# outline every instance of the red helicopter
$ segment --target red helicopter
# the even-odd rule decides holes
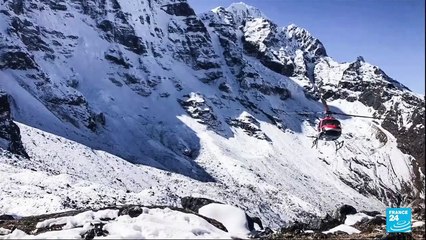
[[[334,141],[336,146],[336,151],[343,147],[344,141],[338,141],[338,140],[342,134],[342,129],[340,121],[333,117],[332,114],[356,117],[367,118],[380,119],[382,118],[368,116],[356,115],[351,114],[337,113],[330,111],[328,106],[325,100],[321,97],[321,102],[323,103],[325,110],[325,117],[318,119],[320,120],[317,126],[318,135],[313,137],[314,139],[312,147],[318,147],[318,140],[330,141]]]

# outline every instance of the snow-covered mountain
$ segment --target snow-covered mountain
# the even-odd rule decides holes
[[[0,213],[22,216],[72,209],[120,204],[158,204],[179,206],[181,196],[204,197],[239,207],[260,218],[269,226],[276,227],[286,222],[324,215],[342,204],[350,204],[358,209],[383,211],[387,206],[403,206],[417,199],[424,199],[424,96],[419,96],[388,76],[378,67],[365,62],[361,57],[351,63],[338,63],[328,56],[324,45],[306,30],[294,25],[279,27],[256,8],[238,2],[197,16],[185,0],[148,0],[144,1],[92,0],[78,1],[12,0],[0,5],[0,147],[4,149],[0,158]],[[344,147],[336,153],[333,144],[320,141],[318,149],[312,147],[316,121],[315,116],[299,113],[323,111],[318,94],[325,97],[334,112],[375,116],[384,118],[380,120],[342,117]]]

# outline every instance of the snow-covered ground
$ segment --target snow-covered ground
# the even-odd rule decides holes
[[[174,173],[143,165],[136,165],[105,152],[93,149],[58,136],[18,123],[21,130],[22,140],[31,160],[10,158],[4,152],[0,160],[0,182],[2,193],[0,199],[0,213],[22,216],[49,213],[80,207],[96,207],[114,204],[158,204],[180,206],[180,197],[187,196],[205,197],[240,207],[252,215],[258,216],[268,225],[277,226],[287,221],[298,219],[304,211],[321,215],[343,204],[350,204],[361,210],[383,210],[387,206],[373,196],[365,196],[340,181],[339,177],[351,179],[351,168],[360,169],[375,181],[364,184],[384,184],[397,191],[399,184],[409,180],[409,169],[397,160],[407,158],[398,151],[391,138],[385,147],[377,140],[373,138],[367,141],[356,133],[366,133],[371,123],[359,120],[343,120],[344,127],[354,121],[359,129],[353,129],[353,137],[347,140],[346,145],[335,154],[334,146],[321,141],[319,149],[311,148],[311,139],[301,134],[277,131],[275,127],[265,122],[261,122],[261,129],[272,139],[272,143],[249,136],[240,129],[233,129],[234,137],[227,139],[205,129],[207,127],[187,116],[180,116],[180,119],[196,132],[201,140],[201,150],[196,162],[215,178],[215,182],[202,182]],[[351,155],[373,168],[369,169],[350,160]],[[399,174],[395,174],[386,167],[393,164],[398,167]],[[313,133],[312,127],[308,126],[305,134]],[[391,149],[394,153],[388,154]]]
[[[99,236],[95,239],[193,239],[229,239],[234,236],[232,232],[226,232],[215,227],[202,218],[192,214],[188,214],[166,208],[167,209],[152,209],[144,208],[142,214],[133,218],[128,215],[118,216],[118,210],[103,210],[96,212],[89,211],[78,214],[74,216],[49,219],[38,223],[36,229],[58,225],[62,225],[61,230],[51,231],[34,235],[30,235],[18,229],[15,230],[6,235],[0,237],[0,239],[55,239],[59,238],[64,239],[80,239],[89,229],[93,228],[93,224],[104,224],[102,229],[107,232],[106,236]]]

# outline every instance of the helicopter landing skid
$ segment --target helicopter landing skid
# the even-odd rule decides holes
[[[333,140],[334,144],[335,142],[335,147],[336,151],[335,149],[336,152],[343,147],[344,141],[340,141],[340,142],[336,140]],[[313,148],[315,145],[315,148],[318,148],[318,142],[319,138],[318,137],[314,137],[315,139],[314,138],[313,144],[311,148]]]

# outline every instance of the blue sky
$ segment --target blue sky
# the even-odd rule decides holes
[[[245,0],[244,3],[258,8],[269,18],[282,27],[293,23],[308,30],[312,35],[320,40],[325,45],[328,55],[339,62],[345,62],[354,61],[357,56],[363,56],[366,61],[379,67],[386,72],[389,76],[402,83],[416,93],[425,94],[425,0]],[[197,13],[204,12],[218,6],[226,7],[234,2],[238,2],[242,0],[187,0]]]

